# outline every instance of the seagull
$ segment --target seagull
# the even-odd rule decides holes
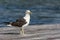
[[[28,26],[30,21],[30,17],[31,11],[30,10],[26,10],[26,12],[24,13],[26,13],[24,17],[20,19],[18,19],[14,22],[4,22],[7,23],[7,26],[11,26],[20,27],[20,34],[24,35],[24,27]]]

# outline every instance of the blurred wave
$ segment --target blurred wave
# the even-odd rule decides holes
[[[32,11],[31,18],[31,23],[30,21],[31,26],[33,24],[53,24],[60,23],[60,1],[58,0],[44,0],[46,1],[42,0],[37,0],[39,1],[35,0],[31,1],[33,0],[4,0],[6,1],[0,0],[0,23],[11,21],[15,21],[15,20],[24,16],[26,14],[23,12],[26,12],[24,11],[28,9]]]

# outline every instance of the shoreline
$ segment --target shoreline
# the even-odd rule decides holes
[[[19,33],[19,28],[15,27],[4,27],[0,28],[0,40],[2,39],[3,40],[54,40],[59,39],[60,40],[60,24],[50,24],[48,25],[29,25],[29,26],[24,28],[25,30],[25,36],[22,37]]]

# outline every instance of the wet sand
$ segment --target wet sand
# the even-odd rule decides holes
[[[50,24],[46,25],[28,25],[30,26],[23,28],[25,29],[25,33],[24,36],[21,36],[19,33],[19,28],[17,27],[1,27],[0,30],[0,40],[60,40],[60,24]]]

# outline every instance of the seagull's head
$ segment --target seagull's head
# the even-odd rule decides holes
[[[33,13],[29,10],[26,10],[27,15],[28,14],[29,14]]]

